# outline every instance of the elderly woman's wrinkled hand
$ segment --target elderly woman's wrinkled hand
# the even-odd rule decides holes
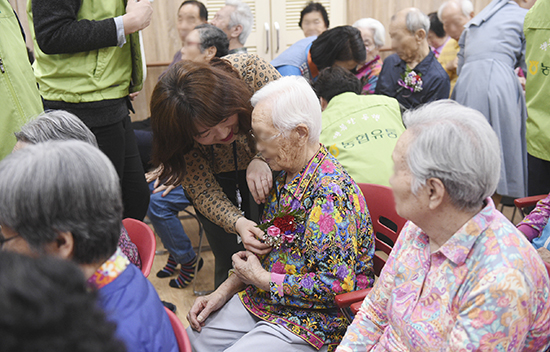
[[[211,313],[220,309],[227,301],[227,297],[225,296],[217,290],[210,294],[210,295],[198,297],[195,301],[188,314],[187,319],[193,329],[200,332],[202,327],[205,325],[205,321]]]
[[[260,159],[253,159],[249,164],[247,168],[247,181],[249,189],[255,200],[257,204],[265,203],[267,197],[272,187],[273,180],[272,176],[272,172],[270,168],[266,162]]]
[[[253,285],[266,291],[270,290],[271,275],[262,266],[258,258],[254,253],[247,251],[236,252],[232,257],[233,265],[235,273],[242,282],[248,285]]]
[[[256,227],[256,223],[241,216],[237,221],[235,226],[238,233],[241,237],[244,246],[247,250],[259,255],[264,255],[270,252],[272,248],[259,240],[257,239],[263,237],[264,233],[262,230]]]

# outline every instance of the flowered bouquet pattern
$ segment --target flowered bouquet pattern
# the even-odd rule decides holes
[[[407,70],[401,75],[401,79],[398,80],[398,85],[401,86],[400,91],[404,88],[409,90],[414,93],[419,92],[423,90],[423,82],[421,76],[421,74],[417,73],[413,70]]]
[[[284,207],[274,214],[274,218],[256,226],[265,232],[263,239],[264,243],[276,249],[278,249],[284,245],[288,246],[294,242],[297,237],[305,232],[305,212],[298,207],[293,206],[291,207]]]

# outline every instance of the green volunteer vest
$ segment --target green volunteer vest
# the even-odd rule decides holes
[[[322,114],[322,129],[320,140],[344,167],[357,183],[371,183],[389,186],[389,178],[393,171],[393,162],[391,156],[398,138],[404,131],[399,105],[396,99],[381,95],[359,95],[349,92],[333,97]]]
[[[90,102],[121,98],[129,94],[129,86],[132,70],[131,52],[128,37],[127,42],[122,48],[115,46],[84,52],[47,55],[38,47],[32,22],[31,0],[28,0],[27,9],[31,31],[35,47],[36,60],[34,64],[35,75],[40,87],[40,92],[45,100],[62,101],[71,103]],[[124,1],[118,0],[83,0],[76,19],[101,20],[119,16],[125,13]]]

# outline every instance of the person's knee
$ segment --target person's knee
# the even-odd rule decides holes
[[[151,193],[148,211],[147,212],[148,217],[153,220],[160,220],[169,218],[175,216],[177,216],[177,212],[172,211],[169,205],[169,201],[167,198],[163,197],[161,192],[157,193]]]

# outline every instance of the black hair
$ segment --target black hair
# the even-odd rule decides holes
[[[429,30],[433,31],[437,37],[442,38],[446,36],[446,33],[443,27],[442,23],[439,19],[436,12],[431,12],[433,13],[428,14],[428,16],[430,20],[430,26]]]
[[[0,253],[0,332],[1,350],[7,352],[93,352],[97,351],[110,352],[126,352],[124,344],[115,337],[116,325],[106,319],[105,313],[98,307],[96,293],[90,292],[87,288],[82,271],[73,263],[52,257],[33,258],[8,251]]]
[[[302,25],[303,19],[306,14],[317,11],[321,13],[324,22],[327,29],[329,28],[329,21],[328,14],[324,6],[320,3],[315,2],[311,1],[304,8],[301,12],[300,15],[299,26],[301,29]]]
[[[366,58],[366,50],[359,30],[351,26],[339,26],[324,32],[316,39],[313,42],[310,49],[311,59],[316,66],[320,70],[333,65],[335,61],[344,61],[353,60],[359,63],[364,62]]]
[[[227,55],[229,51],[229,40],[226,34],[220,29],[210,24],[200,24],[193,29],[198,30],[201,43],[200,46],[200,51],[203,52],[207,49],[213,46],[217,49],[215,57],[222,57]]]
[[[206,21],[208,20],[208,11],[206,7],[202,2],[195,0],[185,0],[180,6],[178,10],[179,11],[183,6],[188,4],[192,4],[198,7],[199,9],[199,16],[201,20]]]
[[[331,66],[333,67],[328,67],[322,70],[313,86],[318,97],[321,97],[328,102],[334,97],[345,92],[352,92],[359,95],[362,91],[362,85],[360,80],[348,70],[339,66]]]

